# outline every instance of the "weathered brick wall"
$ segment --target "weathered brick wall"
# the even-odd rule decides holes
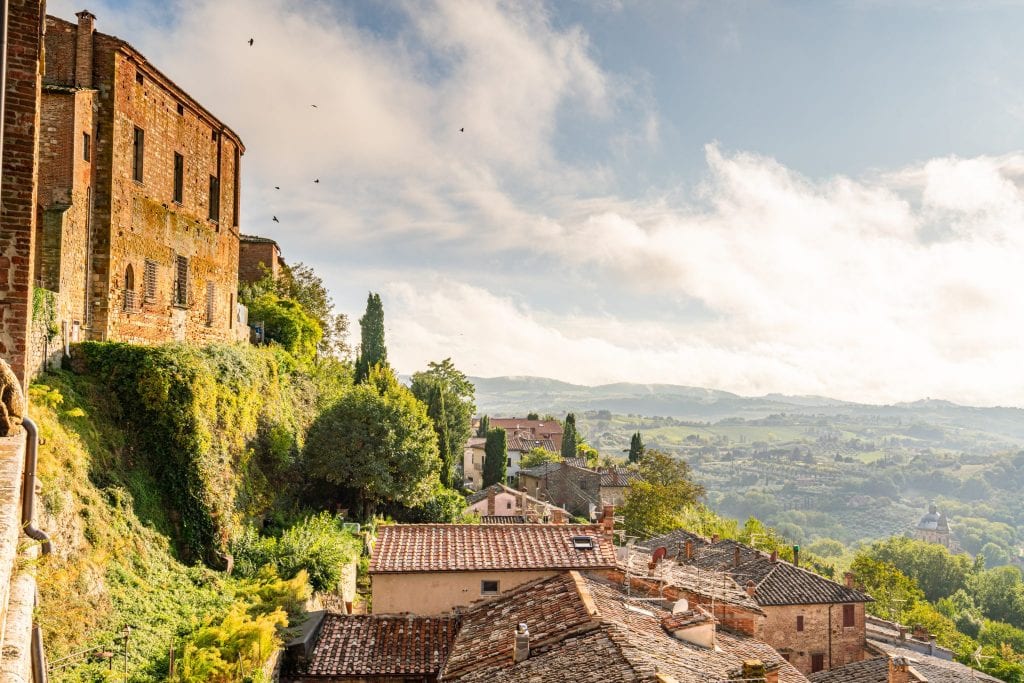
[[[829,605],[796,605],[764,607],[767,617],[764,634],[764,640],[778,650],[787,652],[794,667],[806,674],[812,671],[812,654],[822,654],[825,668],[835,668],[851,662],[859,661],[864,658],[865,635],[864,603],[855,603],[855,627],[843,627],[843,605],[836,604],[831,609],[831,648],[829,634]],[[803,616],[803,631],[797,631],[797,616]]]
[[[2,170],[2,189],[0,215],[0,296],[0,355],[6,359],[23,382],[28,375],[29,333],[33,276],[36,205],[35,176],[38,159],[36,142],[39,128],[40,68],[42,55],[41,24],[44,7],[40,0],[10,0],[8,22],[7,80]]]
[[[254,283],[263,278],[267,269],[275,279],[279,273],[278,249],[275,244],[268,242],[249,242],[244,240],[240,242],[239,261],[239,282]]]

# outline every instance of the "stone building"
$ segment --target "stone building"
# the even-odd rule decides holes
[[[35,284],[55,293],[57,351],[68,343],[85,339],[153,343],[175,340],[214,341],[235,339],[239,230],[240,159],[245,150],[237,135],[124,40],[95,31],[93,14],[79,11],[76,24],[47,16],[39,157],[38,219]]]
[[[792,563],[779,559],[776,553],[768,554],[732,540],[709,539],[680,530],[644,542],[648,549],[665,548],[667,556],[682,564],[726,573],[753,598],[766,615],[764,640],[784,656],[792,665],[805,674],[836,668],[865,658],[867,645],[865,604],[873,599],[853,586],[852,575],[848,574],[845,583],[837,583]]]
[[[947,519],[943,513],[939,511],[936,505],[931,503],[927,513],[923,515],[915,529],[915,539],[942,545],[953,552],[959,550],[952,537]]]
[[[282,268],[285,264],[279,246],[274,240],[263,237],[247,235],[240,235],[238,278],[240,283],[255,283],[268,274],[275,279],[280,275]]]
[[[622,506],[632,481],[640,477],[636,472],[617,467],[590,469],[579,458],[573,458],[561,462],[544,464],[536,467],[520,470],[518,476],[519,488],[536,498],[550,502],[567,510],[573,515],[590,519],[606,505]]]

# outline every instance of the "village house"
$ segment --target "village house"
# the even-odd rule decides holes
[[[567,523],[569,516],[567,511],[552,504],[535,498],[522,491],[518,491],[502,484],[495,484],[467,497],[467,512],[473,512],[480,516],[482,523]]]
[[[847,574],[845,584],[836,583],[799,566],[799,553],[794,564],[779,559],[776,553],[768,554],[732,540],[709,539],[681,530],[645,541],[644,546],[655,552],[661,547],[669,558],[682,564],[725,572],[750,594],[765,613],[765,640],[805,675],[865,659],[866,637],[866,616],[864,608],[871,597],[853,587],[852,574]]]
[[[485,457],[485,437],[470,437],[464,446],[463,465],[463,475],[464,485],[470,489],[478,489],[483,487],[483,465]]]
[[[437,524],[391,525],[381,527],[371,555],[369,570],[374,613],[410,612],[423,616],[444,615],[484,597],[501,595],[528,581],[551,576],[572,569],[612,569],[617,559],[611,539],[611,512],[601,525],[530,524],[499,525],[483,524]]]
[[[506,484],[515,485],[518,480],[518,476],[523,457],[535,448],[541,448],[553,453],[558,453],[558,448],[550,438],[536,438],[506,434]],[[480,487],[483,483],[483,471],[486,437],[469,437],[464,448],[463,465],[463,474],[465,485],[470,488]]]
[[[560,452],[563,434],[563,426],[556,420],[531,420],[516,418],[502,418],[488,417],[490,429],[500,428],[505,430],[508,439],[517,438],[523,438],[528,440],[551,441],[555,452]],[[473,424],[474,431],[479,428],[479,419],[474,419]]]
[[[547,501],[564,508],[574,515],[590,519],[606,505],[622,506],[631,483],[640,476],[637,472],[618,467],[592,469],[585,466],[579,458],[572,458],[561,462],[544,464],[536,467],[520,470],[518,478],[519,488],[536,498]]]
[[[284,672],[284,681],[358,680],[370,683],[429,680],[470,682],[601,683],[697,683],[734,680],[794,683],[808,680],[768,645],[746,635],[721,628],[707,611],[682,599],[666,601],[625,589],[620,581],[604,579],[598,571],[567,570],[523,584],[501,595],[482,600],[464,609],[457,617],[367,616],[334,617],[312,649],[301,676]]]
[[[58,355],[69,343],[87,339],[153,343],[175,340],[222,341],[238,337],[236,305],[239,241],[240,166],[244,148],[238,135],[126,42],[95,30],[95,16],[82,10],[74,23],[50,16],[46,17],[45,64],[42,87],[35,284],[54,293],[55,335],[45,355]]]

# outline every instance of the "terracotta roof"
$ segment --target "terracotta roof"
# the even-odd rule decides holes
[[[877,657],[840,666],[828,671],[823,671],[811,674],[808,678],[814,683],[889,683],[889,657]],[[928,681],[912,674],[908,677],[911,682]]]
[[[911,650],[894,646],[890,644],[868,639],[867,643],[870,650],[874,650],[889,656],[906,658],[918,672],[924,676],[929,683],[957,683],[963,681],[983,681],[998,683],[999,679],[973,669],[960,663],[924,654]]]
[[[499,418],[489,417],[489,428],[500,428],[508,430],[517,429],[524,430],[533,429],[541,433],[558,434],[563,434],[563,426],[556,420],[531,420],[515,418]]]
[[[401,572],[610,568],[615,565],[615,551],[610,539],[603,536],[599,525],[562,525],[540,524],[503,525],[449,524],[424,524],[420,525],[391,525],[381,527],[370,561],[370,573]],[[590,536],[593,540],[593,549],[575,549],[572,542],[573,536]]]
[[[655,580],[670,586],[674,586],[684,591],[713,599],[717,602],[737,606],[758,614],[763,614],[763,610],[729,574],[721,571],[704,569],[669,561],[661,561],[653,571],[648,568],[652,558],[651,554],[643,549],[634,548],[632,552],[620,559],[620,568],[629,570],[632,575]]]
[[[628,486],[634,481],[641,478],[638,472],[622,468],[616,468],[612,471],[604,470],[600,471],[601,477],[601,486],[606,487],[623,487]]]
[[[865,593],[836,582],[780,559],[774,561],[766,553],[733,540],[722,540],[715,542],[687,531],[680,530],[644,541],[644,546],[650,549],[665,547],[670,557],[683,564],[726,572],[742,587],[752,580],[756,587],[754,598],[760,606],[868,602],[874,600]],[[687,559],[685,553],[686,540],[693,541],[693,558]]]
[[[310,676],[354,676],[423,674],[432,676],[437,674],[446,658],[458,627],[458,619],[453,617],[419,617],[408,615],[351,615],[327,614],[324,619],[320,634],[304,673]]]
[[[563,462],[549,462],[535,467],[520,470],[519,474],[524,475],[541,478],[545,476],[559,471],[563,466]],[[565,461],[564,463],[570,470],[577,470],[585,472],[595,473],[594,471]]]
[[[522,586],[496,599],[470,608],[463,616],[462,626],[439,679],[469,682],[498,682],[560,683],[567,680],[582,683],[623,683],[627,681],[656,681],[659,673],[681,683],[701,683],[733,677],[746,659],[757,659],[778,670],[780,683],[794,683],[807,680],[771,647],[753,639],[719,630],[714,650],[677,639],[666,631],[662,622],[674,619],[670,612],[653,603],[630,598],[621,588],[589,575],[571,572]],[[515,624],[526,623],[530,633],[530,657],[515,665],[512,660]]]
[[[481,524],[525,524],[529,522],[526,517],[521,515],[482,515],[480,519]]]
[[[557,453],[559,449],[555,445],[553,441],[549,439],[541,439],[522,436],[509,436],[507,439],[507,451],[513,451],[528,452],[535,448],[542,448],[553,453]]]

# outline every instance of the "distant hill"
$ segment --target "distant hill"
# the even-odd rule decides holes
[[[606,410],[616,414],[671,417],[686,420],[714,422],[729,418],[758,419],[777,414],[847,416],[858,418],[883,417],[955,428],[983,431],[1015,442],[1024,442],[1024,410],[1017,408],[963,406],[946,401],[929,399],[891,405],[875,405],[847,402],[820,396],[792,396],[773,394],[757,397],[746,397],[725,391],[680,385],[619,383],[594,386],[577,385],[548,378],[523,376],[469,379],[475,384],[478,412],[498,416],[524,416],[531,411],[562,416],[569,411],[581,412]]]

